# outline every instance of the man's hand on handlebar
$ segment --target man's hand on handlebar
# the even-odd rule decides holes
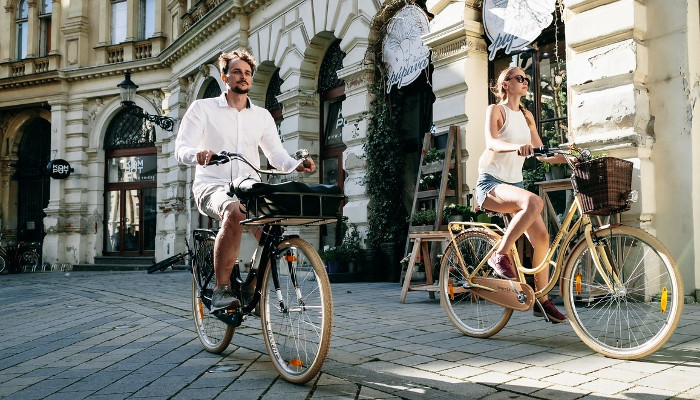
[[[299,172],[310,173],[314,172],[316,168],[313,160],[311,157],[307,157],[295,170]]]

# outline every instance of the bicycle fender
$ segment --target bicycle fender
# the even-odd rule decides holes
[[[527,284],[509,280],[492,278],[478,277],[473,277],[472,282],[495,290],[493,292],[483,289],[475,288],[471,288],[473,293],[493,303],[519,311],[528,311],[534,306],[535,298],[533,289]]]

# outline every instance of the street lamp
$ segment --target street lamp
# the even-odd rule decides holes
[[[170,117],[155,115],[151,115],[143,111],[139,108],[135,106],[135,102],[133,100],[138,86],[130,78],[130,71],[125,71],[125,78],[121,83],[117,85],[120,89],[121,105],[129,109],[132,114],[156,124],[166,131],[173,131],[174,120]]]

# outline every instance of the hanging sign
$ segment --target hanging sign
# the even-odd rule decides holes
[[[428,18],[424,11],[415,5],[407,5],[396,13],[387,24],[386,34],[383,43],[382,55],[387,71],[388,80],[387,85],[387,94],[395,84],[400,88],[413,82],[428,65],[430,60],[430,52],[428,47],[424,45],[421,37],[429,32]]]
[[[66,160],[60,159],[50,160],[47,165],[46,170],[49,176],[54,179],[66,179],[74,170]]]
[[[493,60],[498,50],[503,48],[506,54],[523,49],[535,40],[541,33],[543,29],[550,25],[553,20],[553,14],[557,0],[484,0],[483,7],[483,18],[485,31],[491,42],[488,48],[489,52],[489,60]]]

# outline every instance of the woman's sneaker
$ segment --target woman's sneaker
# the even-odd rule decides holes
[[[510,280],[515,280],[516,276],[511,265],[510,259],[507,254],[499,254],[494,252],[489,259],[488,263],[493,269],[496,275],[502,278]]]
[[[554,305],[549,299],[545,301],[540,303],[549,320],[553,323],[562,323],[567,321],[566,316],[559,312]],[[533,315],[536,317],[543,317],[543,314],[539,306],[535,305],[533,309]]]

